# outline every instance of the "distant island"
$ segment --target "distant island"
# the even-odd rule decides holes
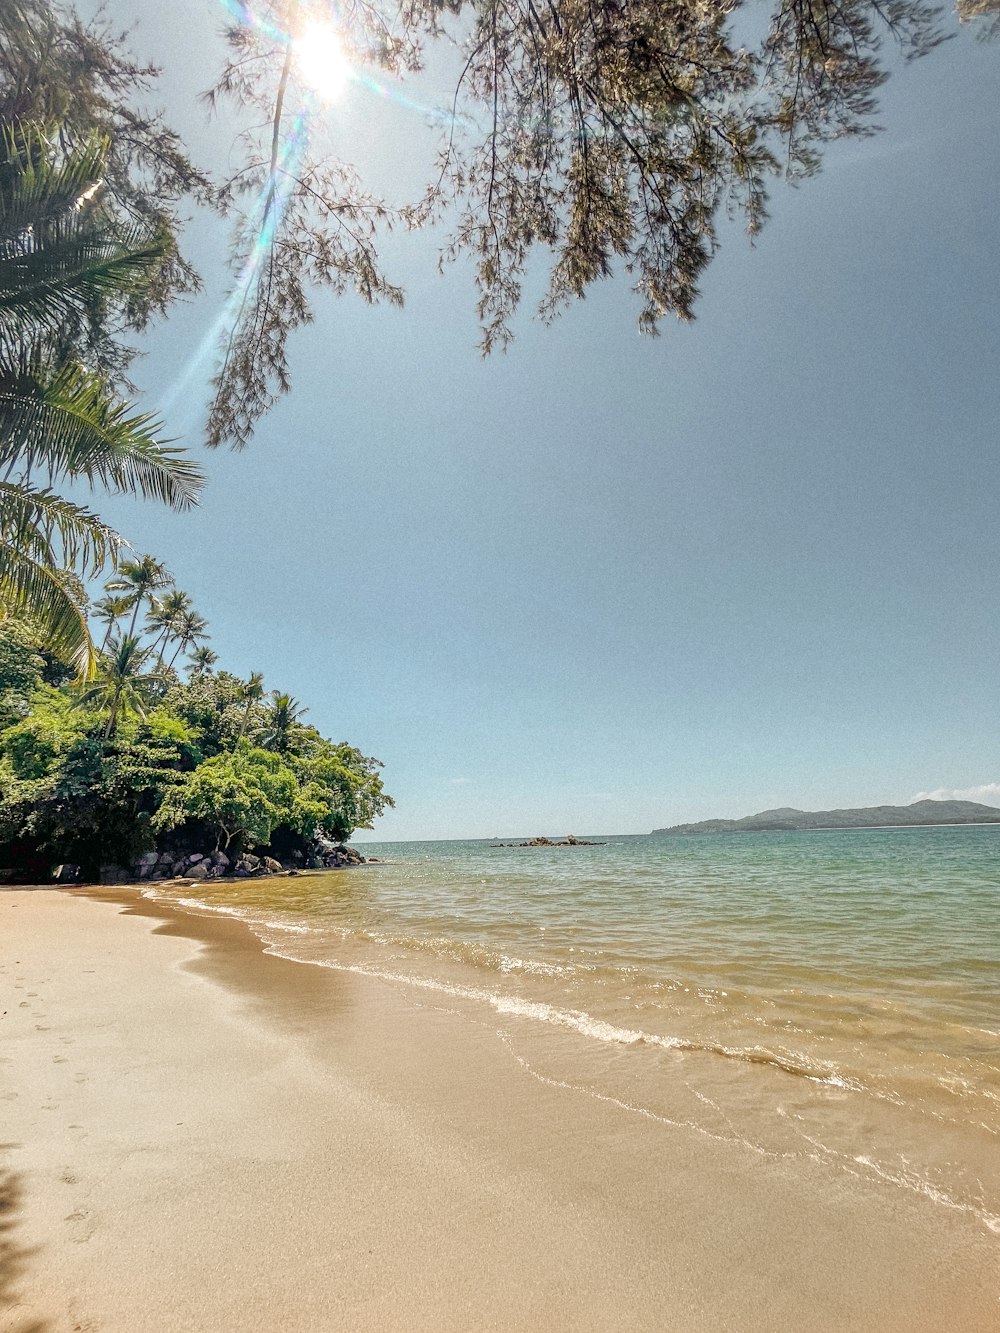
[[[864,828],[946,824],[976,824],[1000,822],[1000,809],[969,801],[927,800],[917,800],[908,806],[884,806],[811,812],[790,808],[771,809],[738,820],[715,819],[652,830],[652,835],[681,835],[686,834]]]
[[[573,835],[568,835],[564,841],[552,840],[542,836],[535,837],[527,841],[506,843],[495,841],[491,843],[491,849],[509,848],[564,847],[591,846],[606,846],[606,842],[595,842],[577,838]]]

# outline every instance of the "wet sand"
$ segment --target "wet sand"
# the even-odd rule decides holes
[[[0,894],[0,1325],[4,1333],[274,1330],[810,1330],[987,1330],[998,1326],[997,1239],[963,1219],[876,1185],[863,1186],[817,1164],[784,1166],[745,1147],[639,1115],[533,1073],[498,1039],[495,1021],[373,979],[271,958],[244,925],[149,904],[131,891],[2,890]]]

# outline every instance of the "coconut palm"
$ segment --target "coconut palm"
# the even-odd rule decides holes
[[[237,741],[243,738],[248,726],[252,709],[254,705],[262,700],[265,694],[263,673],[254,672],[244,684],[243,691],[245,707],[237,737]]]
[[[105,585],[108,590],[124,592],[128,596],[133,613],[128,632],[128,637],[134,637],[139,611],[147,598],[152,602],[155,592],[171,586],[173,579],[162,563],[147,554],[136,560],[123,561],[116,576],[109,580]]]
[[[107,739],[115,734],[120,717],[132,711],[142,719],[145,715],[145,703],[152,680],[142,672],[153,650],[149,647],[144,647],[137,638],[128,635],[113,643],[111,652],[102,658],[98,666],[96,679],[78,696],[77,705],[109,711],[102,736]]]
[[[0,124],[0,608],[34,619],[55,649],[88,674],[94,667],[94,652],[84,612],[59,575],[68,567],[84,578],[117,558],[122,539],[92,511],[61,496],[56,488],[66,480],[82,480],[114,492],[138,493],[182,510],[195,503],[202,479],[199,467],[159,439],[159,424],[119,399],[102,376],[75,362],[73,352],[113,303],[147,288],[167,252],[167,239],[146,230],[121,231],[103,210],[98,198],[108,143],[98,136],[56,147],[36,125]]]
[[[153,650],[157,652],[159,665],[163,666],[163,659],[167,644],[177,630],[181,616],[191,608],[191,598],[179,590],[173,589],[160,598],[153,598],[145,619],[147,630],[154,635]]]
[[[267,723],[267,729],[262,740],[262,747],[284,753],[291,749],[295,733],[299,726],[299,721],[309,710],[288,694],[273,692]]]
[[[92,610],[99,622],[106,626],[106,631],[100,647],[102,653],[106,648],[116,623],[130,610],[130,600],[125,596],[109,594],[92,605]]]
[[[218,660],[218,656],[213,650],[206,646],[196,647],[190,656],[192,679],[212,674],[212,669]]]
[[[197,613],[191,610],[186,610],[179,616],[175,632],[178,640],[177,647],[168,667],[172,669],[180,652],[190,647],[200,641],[210,637],[207,633],[207,621]]]

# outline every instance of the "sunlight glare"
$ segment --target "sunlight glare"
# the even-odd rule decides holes
[[[296,59],[301,77],[324,101],[333,101],[343,94],[351,77],[351,70],[336,29],[327,22],[312,21],[306,25],[294,43]]]

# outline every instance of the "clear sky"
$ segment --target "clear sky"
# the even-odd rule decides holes
[[[200,510],[182,517],[124,500],[100,505],[138,548],[156,553],[208,618],[221,665],[298,696],[321,731],[380,757],[396,804],[373,835],[385,839],[646,831],[655,826],[784,805],[815,809],[977,789],[1000,779],[998,548],[1000,380],[1000,44],[982,46],[966,32],[926,59],[899,70],[881,94],[881,136],[837,148],[820,176],[795,190],[775,184],[771,218],[754,248],[734,226],[707,274],[695,324],[665,323],[661,339],[640,338],[627,280],[608,281],[547,329],[525,308],[509,353],[480,361],[471,277],[462,266],[436,275],[436,236],[395,237],[385,253],[409,296],[403,312],[321,296],[315,324],[292,342],[293,393],[261,423],[247,452],[205,454],[199,441],[211,364],[192,356],[217,317],[226,280],[220,224],[196,220],[188,248],[208,280],[204,297],[174,311],[149,340],[137,374],[148,405],[204,460],[211,480]],[[159,100],[207,164],[227,144],[227,125],[208,130],[194,96],[212,80],[222,9],[196,0],[158,7],[111,0],[114,20],[138,20],[132,45],[165,66]],[[355,87],[333,109],[345,156],[406,197],[429,139],[420,119]]]

